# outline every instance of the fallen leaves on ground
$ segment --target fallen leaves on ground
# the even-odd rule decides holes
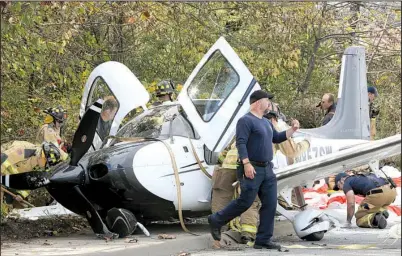
[[[176,236],[167,234],[159,234],[158,237],[158,239],[176,239]]]
[[[136,238],[129,238],[125,239],[125,242],[128,243],[137,243],[138,241],[138,239]]]
[[[191,254],[187,252],[181,252],[176,256],[190,256]]]

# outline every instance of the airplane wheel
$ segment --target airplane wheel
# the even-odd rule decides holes
[[[106,223],[109,229],[113,232],[118,234],[119,238],[123,238],[129,235],[133,234],[136,229],[137,225],[137,221],[134,215],[131,211],[125,209],[119,208],[112,208],[107,212]]]
[[[323,238],[325,233],[324,231],[319,231],[321,232],[316,232],[308,235],[302,238],[303,240],[312,241],[319,241]]]

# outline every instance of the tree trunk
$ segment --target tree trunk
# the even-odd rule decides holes
[[[358,23],[359,23],[358,18],[359,20],[359,16],[361,3],[360,1],[358,2],[353,2],[350,8],[350,10],[353,14],[350,20],[350,26],[353,30],[352,37],[352,44],[358,44],[359,40],[359,38],[356,32],[359,28]]]
[[[118,48],[117,46],[118,58],[119,62],[123,63],[124,62],[123,45],[123,29],[124,17],[124,13],[120,8],[119,12],[120,11],[118,20],[117,25],[117,34]],[[121,9],[121,6],[120,7]]]
[[[317,33],[315,33],[315,42],[314,44],[312,53],[309,60],[306,75],[306,77],[303,83],[298,89],[298,93],[300,93],[304,94],[307,90],[310,84],[311,79],[313,71],[315,67],[316,54],[317,54],[319,48],[321,43],[322,23],[324,19],[326,10],[326,6],[327,4],[328,3],[324,2],[323,10],[322,10],[320,22],[319,21]]]

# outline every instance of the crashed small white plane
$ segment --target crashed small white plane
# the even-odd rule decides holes
[[[235,133],[235,127],[238,119],[249,111],[249,95],[261,87],[227,41],[222,36],[210,49],[195,68],[184,85],[177,102],[148,109],[144,106],[149,100],[149,94],[133,73],[121,63],[107,62],[96,67],[86,83],[81,105],[81,121],[74,137],[71,162],[58,165],[50,174],[33,172],[9,176],[6,185],[18,189],[32,189],[44,186],[57,201],[71,211],[86,217],[95,233],[105,236],[117,234],[121,237],[132,234],[138,221],[166,220],[171,218],[196,217],[208,215],[211,208],[211,177],[220,152],[229,144]],[[400,135],[369,142],[369,120],[365,57],[364,47],[348,47],[344,53],[340,78],[337,110],[332,120],[321,128],[301,130],[295,136],[295,140],[309,137],[310,149],[297,159],[298,163],[275,170],[278,180],[278,192],[289,202],[292,187],[309,184],[314,180],[376,160],[378,169],[378,160],[401,153]],[[293,222],[296,231],[300,238],[319,241],[333,224],[330,218],[320,211],[306,210],[295,215],[278,206],[278,211]],[[96,128],[103,99],[113,95],[118,102],[118,108],[109,132],[110,137],[102,140]],[[142,107],[145,111],[122,126],[122,120],[136,107]],[[276,155],[274,161],[279,161]]]

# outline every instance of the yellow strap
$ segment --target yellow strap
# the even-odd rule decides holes
[[[241,232],[240,218],[238,217],[235,218],[229,222],[229,225],[230,229],[237,232]],[[235,187],[234,192],[232,199],[234,200],[238,198],[239,194],[237,191],[237,187],[236,189]]]
[[[205,168],[202,164],[196,152],[193,144],[190,137],[188,136],[189,141],[191,146],[192,151],[197,163],[199,166],[202,172],[210,179],[212,179],[212,176],[207,172]]]
[[[133,137],[123,138],[125,137],[119,137],[110,135],[105,138],[105,140],[110,139],[115,139],[120,141],[133,142],[157,141],[158,141],[164,144],[164,145],[168,151],[171,159],[172,167],[174,171],[175,180],[178,203],[178,213],[181,226],[184,231],[190,234],[197,236],[200,236],[197,234],[193,233],[187,229],[184,222],[182,210],[181,188],[181,184],[177,165],[173,151],[169,144],[162,140],[158,139],[151,138]]]

